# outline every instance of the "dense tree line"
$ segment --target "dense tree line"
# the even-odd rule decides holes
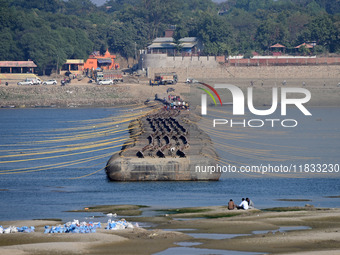
[[[136,49],[144,49],[155,37],[164,35],[164,30],[171,25],[176,25],[175,40],[185,36],[197,36],[204,42],[204,53],[212,55],[225,54],[244,54],[249,55],[254,51],[265,53],[272,44],[279,43],[291,48],[304,42],[317,42],[313,53],[340,53],[340,0],[229,0],[219,4],[215,3],[210,0],[113,0],[107,1],[105,5],[98,7],[89,0],[0,0],[0,60],[23,60],[32,59],[37,63],[40,73],[49,65],[63,64],[67,58],[86,58],[94,49],[103,51],[107,48],[125,57],[134,57]]]

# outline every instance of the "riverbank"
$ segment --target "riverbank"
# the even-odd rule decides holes
[[[102,86],[94,84],[90,84],[85,82],[75,82],[75,84],[69,84],[65,86],[55,85],[43,86],[45,85],[27,86],[20,86],[12,84],[8,86],[0,86],[0,107],[11,108],[24,108],[47,107],[104,107],[121,106],[129,104],[140,104],[149,99],[154,99],[155,94],[162,95],[167,95],[166,91],[169,86],[157,86],[151,87],[146,79],[140,81],[140,83],[119,83],[115,85]],[[184,84],[180,84],[173,86],[176,90],[176,93],[183,93],[188,92],[190,88]]]
[[[140,103],[139,98],[130,98],[128,87],[114,86],[102,86],[102,87],[91,85],[81,85],[57,86],[45,86],[40,85],[36,86],[18,86],[0,87],[0,107],[30,108],[39,107],[106,107],[131,103]]]
[[[149,99],[154,99],[156,93],[161,98],[167,95],[167,89],[170,87],[176,90],[171,93],[187,98],[194,93],[199,93],[194,84],[179,83],[175,85],[159,86],[151,87],[146,79],[142,79],[137,83],[120,83],[116,85],[106,86],[102,86],[80,82],[64,86],[45,86],[41,85],[35,86],[20,86],[12,84],[8,86],[0,86],[0,107],[5,108],[25,108],[48,107],[60,107],[64,108],[71,107],[107,107],[120,106],[130,104],[140,104]],[[332,106],[340,106],[340,88],[336,79],[330,79],[326,81],[322,79],[294,79],[292,78],[284,80],[278,79],[220,79],[201,80],[212,85],[216,83],[222,83],[233,84],[242,88],[246,95],[246,88],[252,86],[254,90],[255,99],[254,103],[258,105],[270,105],[272,98],[272,87],[281,87],[284,81],[286,87],[303,87],[310,90],[312,97],[308,105],[325,107]],[[218,91],[224,101],[229,103],[232,99],[230,93]]]
[[[108,254],[109,251],[118,254],[153,254],[163,251],[169,252],[163,254],[180,254],[184,252],[188,252],[192,249],[190,254],[199,254],[200,249],[213,252],[217,250],[222,254],[226,254],[226,250],[261,253],[284,254],[338,254],[340,250],[340,209],[316,208],[310,206],[299,207],[274,208],[263,210],[254,209],[245,211],[241,210],[228,211],[225,206],[218,206],[186,208],[157,211],[152,212],[156,215],[149,217],[137,216],[141,210],[149,213],[154,209],[134,206],[119,206],[107,206],[103,208],[87,208],[88,213],[102,211],[106,213],[110,211],[118,213],[118,218],[127,217],[128,221],[134,221],[146,227],[114,231],[106,230],[102,227],[97,233],[85,234],[43,234],[44,225],[60,225],[60,221],[48,220],[0,222],[2,226],[17,225],[36,226],[36,233],[24,233],[2,234],[0,240],[0,254]]]

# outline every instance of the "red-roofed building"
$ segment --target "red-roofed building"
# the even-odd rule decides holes
[[[105,55],[101,55],[98,51],[92,53],[86,61],[84,65],[84,69],[90,69],[94,70],[98,68],[100,68],[104,70],[119,69],[119,64],[115,62],[116,55],[112,55],[108,50],[103,54]]]
[[[272,48],[286,48],[286,47],[278,43],[275,44],[269,47]]]
[[[298,49],[303,46],[306,48],[310,49],[314,47],[313,46],[309,44],[305,43],[302,44],[297,46],[294,48]]]
[[[38,66],[32,61],[0,61],[0,73],[33,73],[35,68]]]
[[[83,71],[84,69],[84,60],[82,59],[67,59],[65,64],[62,66],[62,70],[65,71],[70,71],[75,72],[75,71],[79,73]]]
[[[282,54],[281,49],[284,53],[285,52],[285,48],[286,48],[284,45],[277,43],[269,47],[272,49],[277,51],[273,51],[272,54],[274,56],[281,56]]]

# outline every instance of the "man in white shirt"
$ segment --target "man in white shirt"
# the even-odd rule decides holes
[[[241,203],[237,208],[237,209],[241,209],[245,210],[249,209],[248,202],[243,198],[242,197],[242,202]]]

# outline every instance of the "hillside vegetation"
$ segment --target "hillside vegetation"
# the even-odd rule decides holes
[[[49,66],[56,66],[57,62],[61,64],[65,62],[67,58],[79,58],[86,59],[91,52],[95,50],[105,51],[106,48],[124,57],[134,57],[138,49],[144,49],[155,37],[164,35],[164,30],[171,25],[176,25],[175,40],[187,36],[197,36],[204,42],[204,54],[215,55],[222,55],[241,54],[250,55],[253,50],[264,54],[274,43],[280,43],[290,48],[305,42],[316,42],[317,46],[313,50],[313,54],[330,53],[340,53],[339,37],[340,33],[340,0],[231,0],[217,4],[209,0],[110,0],[105,5],[98,7],[89,0],[0,0],[0,60],[23,60],[32,59],[38,66],[38,71],[42,72]],[[300,52],[306,55],[310,52]]]

